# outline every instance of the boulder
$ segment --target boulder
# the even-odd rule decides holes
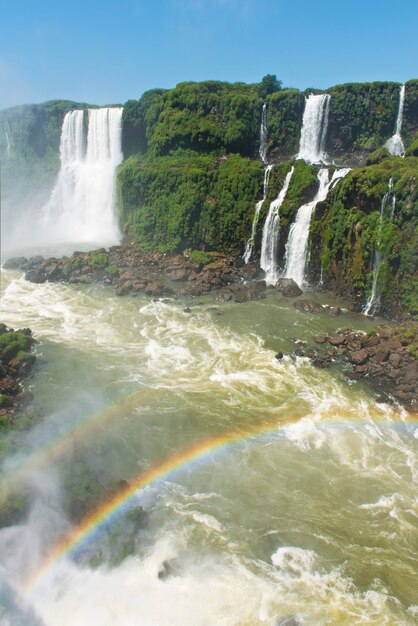
[[[298,285],[293,279],[283,278],[279,278],[275,286],[281,291],[283,296],[288,297],[295,297],[300,296],[303,292]]]
[[[359,349],[361,350],[355,352],[351,352],[349,358],[351,362],[357,365],[361,365],[365,363],[368,359],[369,358],[369,354],[367,350],[365,349]]]
[[[300,311],[312,313],[316,312],[320,312],[323,310],[321,305],[317,303],[306,300],[300,300],[293,303],[295,308]]]
[[[21,269],[23,265],[27,265],[28,261],[26,257],[14,257],[9,259],[3,264],[3,268],[6,269]]]
[[[25,280],[26,280],[33,283],[40,284],[46,282],[46,274],[44,269],[42,268],[34,268],[28,270],[25,275]]]

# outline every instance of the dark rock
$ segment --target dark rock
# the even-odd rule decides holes
[[[293,279],[285,278],[279,278],[276,284],[276,288],[280,290],[283,296],[288,297],[296,297],[302,294],[303,292],[298,285]]]
[[[175,281],[184,281],[188,279],[189,273],[189,272],[183,269],[177,269],[173,271],[169,274],[169,276],[170,280]]]
[[[40,284],[46,282],[46,276],[45,272],[43,268],[34,268],[29,270],[28,270],[25,275],[25,280],[26,280],[33,283]]]
[[[367,348],[376,346],[379,342],[379,336],[377,335],[367,335],[363,337],[360,339],[362,347]]]
[[[266,285],[265,281],[259,281],[257,282],[253,282],[246,285],[241,285],[232,287],[231,290],[234,296],[235,301],[241,303],[250,301],[257,300],[264,297],[265,293]]]
[[[295,308],[300,311],[312,313],[317,312],[322,312],[323,309],[321,305],[317,303],[306,300],[300,300],[293,303]]]
[[[187,307],[183,308],[183,312],[186,313],[191,313],[191,308],[189,306],[185,306]]]
[[[337,335],[337,336],[332,337],[328,340],[330,344],[334,346],[338,346],[342,345],[346,342],[346,338],[342,336]]]
[[[369,352],[365,349],[361,349],[361,350],[354,352],[350,354],[349,358],[351,362],[357,365],[361,365],[366,362],[369,357]]]
[[[283,355],[284,356],[282,352],[278,352],[275,356],[275,359],[279,360],[283,359]]]
[[[382,343],[379,343],[376,347],[374,351],[374,356],[375,360],[379,363],[386,361],[389,356],[390,352],[387,346],[386,345],[382,345]]]
[[[401,356],[400,354],[396,352],[392,352],[389,357],[388,361],[390,365],[394,368],[398,368],[401,360]]]
[[[24,266],[27,265],[28,261],[26,257],[14,257],[9,259],[3,264],[3,268],[6,269],[21,269],[23,265]]]

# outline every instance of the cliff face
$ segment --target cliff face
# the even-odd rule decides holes
[[[254,260],[260,255],[262,229],[270,203],[279,194],[299,147],[306,96],[318,90],[281,89],[278,80],[264,80],[258,84],[209,82],[180,84],[172,90],[152,90],[125,104],[122,121],[122,146],[125,159],[118,169],[117,202],[122,231],[143,250],[182,251],[186,249],[220,250],[242,255],[251,233],[256,205],[263,197],[265,166],[259,156],[261,108],[266,104],[267,161],[273,165],[254,236]],[[307,274],[312,284],[318,283],[321,273],[325,284],[358,300],[362,307],[371,293],[375,250],[384,251],[378,284],[383,313],[394,315],[417,312],[414,283],[417,217],[418,135],[418,79],[406,82],[402,132],[407,158],[391,157],[383,146],[394,133],[399,106],[400,84],[387,82],[338,85],[329,89],[328,124],[324,147],[330,164],[354,168],[315,209],[310,229],[310,251]],[[8,196],[27,194],[36,189],[50,191],[59,166],[59,135],[65,112],[73,108],[84,108],[88,105],[55,102],[0,111],[0,150],[3,166],[4,193]],[[287,237],[299,207],[313,198],[318,188],[317,167],[297,160],[287,193],[280,210],[279,268],[283,268]],[[380,220],[381,206],[391,178],[396,205],[392,219]],[[23,181],[16,193],[15,179]]]

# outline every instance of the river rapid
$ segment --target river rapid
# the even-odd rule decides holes
[[[26,523],[0,530],[0,621],[2,625],[49,626],[288,625],[414,625],[418,618],[417,557],[417,463],[418,434],[417,421],[400,408],[376,403],[371,392],[360,383],[348,383],[340,371],[316,369],[308,359],[292,356],[296,342],[344,326],[366,330],[376,328],[376,322],[346,313],[340,318],[299,312],[282,296],[272,293],[264,300],[242,304],[220,303],[208,296],[189,301],[118,297],[109,288],[26,282],[19,272],[2,270],[1,320],[14,328],[31,327],[37,340],[37,365],[29,382],[36,410],[44,419],[21,439],[20,452],[3,463],[2,488],[24,484],[32,496]],[[103,515],[104,521],[61,549],[55,548],[87,515],[107,497],[116,483],[131,494]],[[286,354],[281,361],[274,358],[278,350]]]

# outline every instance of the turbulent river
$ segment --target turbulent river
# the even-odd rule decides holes
[[[15,328],[30,326],[38,340],[38,361],[30,382],[35,408],[45,418],[22,439],[19,454],[5,460],[1,477],[3,489],[24,485],[31,495],[31,506],[25,524],[0,529],[0,623],[6,625],[42,626],[289,625],[413,625],[418,618],[417,557],[417,424],[403,410],[374,402],[372,394],[361,383],[349,384],[338,370],[315,369],[307,359],[287,355],[295,351],[295,339],[302,340],[343,325],[366,330],[374,329],[375,322],[348,313],[338,318],[300,313],[280,294],[249,304],[220,303],[207,296],[191,302],[127,297],[117,298],[112,291],[101,287],[27,283],[18,272],[2,271],[1,320]],[[79,502],[93,502],[99,513],[86,512]],[[286,355],[281,361],[274,358],[278,350]],[[111,495],[111,485],[119,485],[117,495]]]

